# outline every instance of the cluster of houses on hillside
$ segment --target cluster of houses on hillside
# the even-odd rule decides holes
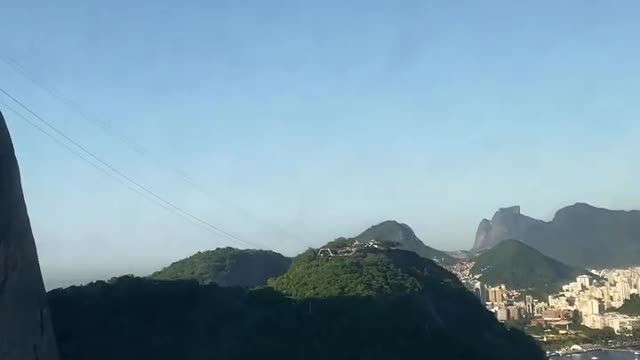
[[[360,242],[356,240],[349,245],[344,247],[331,249],[327,247],[319,249],[318,253],[318,257],[338,257],[351,256],[355,254],[359,251],[367,249],[387,249],[388,247],[382,244],[376,240],[370,240],[366,242]]]

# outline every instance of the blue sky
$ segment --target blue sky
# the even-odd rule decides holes
[[[243,239],[290,255],[342,235],[354,235],[373,223],[392,218],[409,224],[428,245],[448,250],[471,247],[478,222],[500,207],[519,204],[527,215],[549,220],[559,207],[582,201],[605,207],[625,209],[640,208],[640,171],[636,158],[640,150],[639,94],[640,90],[638,2],[632,1],[600,2],[592,1],[366,1],[188,1],[178,8],[168,1],[66,1],[64,6],[28,1],[5,4],[0,29],[0,56],[14,60],[32,76],[77,103],[72,109],[0,62],[1,86],[78,142],[167,199]],[[16,144],[25,190],[45,276],[49,279],[87,278],[132,272],[142,275],[198,250],[238,244],[197,227],[143,199],[76,158],[3,108]],[[143,147],[153,157],[187,174],[206,195],[110,136],[87,118],[104,123]],[[17,107],[2,95],[0,100]]]

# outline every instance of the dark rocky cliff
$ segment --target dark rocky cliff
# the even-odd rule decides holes
[[[18,166],[9,132],[0,112],[0,360],[53,360],[58,358],[55,340],[46,301],[45,292],[37,255],[36,248],[23,195]]]
[[[516,239],[536,249],[546,255],[573,266],[592,268],[617,267],[640,265],[640,211],[623,211],[598,208],[581,202],[558,210],[553,219],[549,222],[534,219],[521,214],[518,206],[499,210],[490,221],[483,219],[479,225],[473,251],[486,250],[505,240]]]
[[[507,239],[521,239],[524,233],[526,233],[530,228],[543,223],[543,222],[521,214],[519,205],[506,208],[502,208],[497,211],[491,220],[483,219],[478,228],[474,245],[473,250],[482,250],[490,248],[496,245],[500,242]]]

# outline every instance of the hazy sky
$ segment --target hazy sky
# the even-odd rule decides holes
[[[580,201],[606,207],[627,209],[640,207],[640,119],[640,26],[638,1],[343,1],[184,1],[179,9],[175,1],[80,1],[50,2],[10,1],[3,5],[0,26],[0,57],[14,60],[32,76],[77,104],[71,108],[0,62],[0,86],[103,159],[177,205],[248,242],[291,255],[342,235],[354,235],[370,225],[389,218],[408,223],[427,244],[447,250],[471,247],[478,222],[500,207],[519,204],[527,215],[550,220],[557,208]],[[242,245],[197,226],[145,200],[60,147],[0,105],[13,134],[44,274],[47,279],[79,278],[126,273],[144,274],[199,250]],[[150,157],[136,153],[88,119],[105,123],[146,150]],[[201,193],[177,174],[149,160],[156,159],[183,172],[209,195]],[[0,101],[19,108],[0,93]]]

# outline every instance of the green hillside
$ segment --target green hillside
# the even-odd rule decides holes
[[[431,261],[420,257],[411,252],[399,250],[391,250],[385,251],[369,250],[361,251],[351,256],[324,258],[318,257],[315,251],[311,250],[296,258],[289,271],[280,277],[270,280],[269,285],[281,292],[295,298],[325,298],[339,296],[382,296],[403,295],[417,292],[436,283],[445,282],[449,286],[462,288],[461,283],[452,275]]]
[[[613,311],[632,316],[640,316],[640,296],[637,294],[631,294],[630,299],[624,301],[623,305],[615,309],[612,309]]]
[[[216,283],[221,286],[237,286],[250,288],[265,285],[268,279],[285,274],[292,260],[276,252],[261,250],[243,250],[227,247],[211,251],[199,252],[185,259],[178,261],[163,269],[151,275],[151,279],[162,280],[194,280],[202,284]]]
[[[545,356],[534,341],[521,332],[503,327],[456,278],[430,261],[406,251],[391,251],[387,253],[373,252],[351,259],[316,259],[311,251],[300,257],[286,277],[272,281],[273,286],[299,298],[293,299],[269,287],[252,290],[198,284],[194,281],[161,281],[129,277],[52,291],[48,296],[62,360],[153,359],[157,360],[194,359],[247,360],[251,359],[276,360],[321,359],[348,360],[355,359],[386,360],[390,359],[507,360],[542,360]],[[349,294],[384,295],[390,296],[348,296]],[[302,281],[306,274],[309,278],[307,285]],[[330,296],[336,292],[343,296]]]
[[[301,301],[308,301],[312,299],[337,299],[347,297],[370,298],[378,301],[391,302],[397,299],[411,299],[416,302],[407,309],[409,314],[418,314],[426,310],[428,315],[422,319],[428,328],[439,328],[458,339],[469,339],[481,347],[493,346],[493,340],[501,338],[500,334],[504,329],[496,320],[494,315],[488,312],[464,286],[457,277],[431,260],[422,257],[411,251],[366,249],[349,256],[320,257],[316,252],[308,251],[295,259],[288,272],[280,277],[270,280],[269,286],[288,296]],[[331,245],[339,246],[343,240]]]
[[[587,272],[586,270],[569,266],[544,255],[538,251],[516,240],[508,240],[500,243],[491,249],[470,260],[475,263],[471,270],[472,275],[480,275],[480,281],[490,285],[504,284],[510,289],[538,289],[554,287],[573,280],[579,275]]]

